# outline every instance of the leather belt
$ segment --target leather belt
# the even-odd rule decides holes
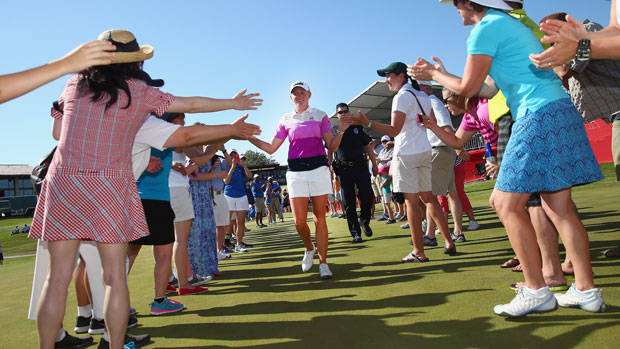
[[[333,162],[333,166],[334,168],[351,167],[362,165],[366,162],[362,160],[355,161],[335,160]]]
[[[224,193],[224,190],[216,191],[214,189],[214,194],[219,195],[220,195]]]

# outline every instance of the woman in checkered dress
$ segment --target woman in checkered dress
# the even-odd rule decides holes
[[[151,58],[154,50],[149,46],[139,46],[130,31],[112,30],[101,34],[99,39],[110,41],[117,47],[111,65],[91,67],[70,78],[59,100],[59,105],[63,112],[53,111],[54,123],[53,134],[59,141],[57,150],[42,188],[29,237],[47,240],[50,254],[50,267],[37,312],[37,323],[41,347],[52,347],[64,317],[67,287],[70,281],[80,240],[96,240],[101,257],[106,294],[105,321],[110,338],[110,347],[120,347],[126,340],[125,336],[129,305],[129,297],[125,268],[128,242],[149,234],[132,170],[131,150],[135,136],[142,123],[150,113],[162,114],[166,111],[175,112],[207,112],[231,108],[240,109],[252,109],[263,101],[251,98],[257,95],[240,93],[232,99],[218,100],[200,97],[178,98],[147,85],[148,76],[142,70],[142,61]]]

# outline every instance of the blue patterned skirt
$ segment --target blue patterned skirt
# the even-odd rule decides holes
[[[188,244],[188,251],[191,267],[193,272],[201,276],[208,276],[218,272],[217,244],[216,229],[212,200],[211,201],[210,181],[197,181],[191,180],[190,186],[194,209],[195,217],[192,222]],[[199,167],[199,172],[204,172],[203,167]]]
[[[496,189],[508,192],[525,193],[530,193],[542,191],[555,191],[568,188],[577,185],[595,182],[604,178],[593,152],[580,116],[569,98],[554,101],[549,103],[535,112],[528,112],[514,123],[511,137],[508,143],[495,187]]]

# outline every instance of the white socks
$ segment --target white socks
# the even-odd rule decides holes
[[[549,291],[549,287],[547,286],[545,286],[537,290],[535,290],[531,289],[526,286],[525,285],[525,290],[532,295],[539,298],[545,296]]]
[[[89,304],[85,306],[78,306],[77,308],[78,312],[78,316],[87,318],[92,316],[92,309],[90,304]]]
[[[61,341],[65,338],[66,334],[66,332],[63,327],[61,327],[58,332],[55,342],[57,342]]]

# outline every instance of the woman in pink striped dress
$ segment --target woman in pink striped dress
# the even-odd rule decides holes
[[[106,294],[104,314],[106,326],[110,337],[110,347],[119,348],[124,344],[129,305],[129,295],[125,271],[125,261],[128,242],[149,234],[132,170],[131,150],[136,133],[148,114],[168,112],[207,112],[228,109],[253,109],[263,101],[254,98],[256,94],[244,95],[245,91],[230,99],[214,99],[203,97],[176,97],[147,85],[147,76],[142,70],[142,62],[153,55],[153,47],[138,45],[132,33],[121,30],[111,30],[100,34],[99,40],[110,41],[117,47],[111,65],[90,67],[69,79],[59,101],[63,114],[53,112],[54,121],[53,134],[59,141],[57,150],[42,188],[29,237],[48,241],[50,256],[50,267],[37,312],[37,323],[40,347],[52,348],[64,315],[67,288],[70,281],[80,240],[96,240],[101,257]]]

